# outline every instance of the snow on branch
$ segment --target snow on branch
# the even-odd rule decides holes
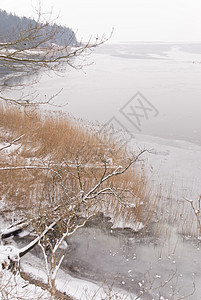
[[[0,151],[10,147],[17,142],[26,135],[23,135],[25,134],[22,135],[19,137],[10,142],[6,145],[1,148],[0,147]]]

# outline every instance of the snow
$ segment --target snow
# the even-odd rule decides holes
[[[22,238],[30,235],[30,232],[27,230],[23,230],[22,232],[18,233],[19,238]]]
[[[48,292],[43,290],[39,287],[37,287],[22,279],[22,278],[19,274],[15,275],[13,275],[10,271],[6,270],[2,270],[0,273],[0,287],[1,285],[0,294],[0,298],[2,299],[15,300],[19,299],[28,300],[33,299],[31,300],[38,299],[48,300],[51,298],[49,293]]]
[[[39,299],[40,296],[43,299],[50,299],[50,294],[46,291],[44,292],[41,288],[37,287],[22,279],[18,271],[20,257],[19,259],[19,249],[14,246],[10,245],[1,245],[0,248],[0,298],[3,299],[21,299],[21,298],[29,300],[30,299]],[[13,264],[16,264],[17,268],[15,270]]]
[[[111,229],[120,228],[130,228],[136,232],[142,229],[144,226],[142,222],[138,222],[132,223],[134,222],[128,222],[122,219],[117,219],[111,218],[111,220],[113,224],[111,228]]]
[[[44,50],[40,49],[36,50],[24,50],[24,52],[25,54],[36,55],[44,54]]]
[[[21,55],[25,54],[26,56],[26,54],[29,55],[35,55],[44,54],[44,53],[43,49],[39,49],[37,50],[24,50],[19,52],[18,54]],[[9,55],[7,54],[15,54],[16,52],[16,50],[14,49],[4,49],[0,50],[1,55],[6,57]],[[1,44],[2,46],[2,43]]]
[[[144,156],[145,161],[144,162],[145,167],[148,177],[148,181],[152,183],[152,188],[158,189],[159,186],[162,187],[162,194],[165,196],[171,189],[171,193],[172,198],[177,198],[177,200],[184,200],[184,197],[190,197],[190,199],[197,200],[201,192],[201,146],[186,141],[178,140],[169,140],[150,136],[136,135],[136,140],[132,140],[132,147],[143,149],[147,149],[151,151]]]
[[[124,299],[128,300],[135,299],[136,295],[130,293],[120,289],[110,287],[101,283],[100,285],[87,281],[75,278],[71,276],[65,272],[60,269],[57,276],[56,281],[56,286],[59,291],[73,297],[73,299],[78,300],[86,300],[93,299],[100,300],[104,299],[119,300],[124,300]],[[33,277],[41,279],[43,282],[47,283],[47,278],[44,265],[41,264],[41,260],[37,258],[29,253],[22,260],[21,265],[24,271],[32,275]]]
[[[2,268],[9,268],[11,263],[11,261],[17,263],[19,266],[19,259],[20,261],[19,254],[19,249],[11,245],[6,245],[8,246],[0,246],[0,263]]]
[[[5,143],[0,143],[0,150],[2,150],[6,151],[7,155],[8,154],[10,153],[18,150],[20,146],[15,144]]]
[[[3,229],[0,231],[1,235],[9,235],[16,231],[20,230],[21,229],[27,225],[29,224],[27,222],[23,222],[19,224],[14,226],[8,227],[4,229]]]
[[[68,245],[66,241],[63,241],[60,247],[60,249],[66,250],[68,247]]]

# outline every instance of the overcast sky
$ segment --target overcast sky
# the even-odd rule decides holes
[[[43,11],[50,11],[52,7],[55,16],[59,14],[58,23],[66,25],[71,28],[76,32],[79,39],[82,37],[85,41],[92,35],[95,36],[104,34],[109,35],[113,27],[114,29],[113,37],[110,42],[125,41],[175,41],[179,42],[184,41],[201,41],[201,0],[41,0],[41,4]],[[18,15],[33,16],[33,7],[38,7],[38,0],[0,0],[0,8],[4,10],[14,12]]]

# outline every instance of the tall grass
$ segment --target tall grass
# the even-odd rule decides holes
[[[70,119],[67,115],[60,113],[50,113],[41,115],[39,111],[22,111],[18,108],[0,106],[0,126],[1,130],[0,139],[1,147],[21,136],[20,139],[9,147],[0,151],[0,177],[1,191],[0,197],[4,200],[4,204],[11,209],[30,210],[38,213],[48,205],[55,205],[59,203],[69,203],[75,201],[77,196],[82,190],[88,191],[102,178],[104,171],[106,175],[118,165],[125,166],[129,159],[126,149],[116,150],[114,141],[100,141],[94,130],[84,127],[80,122]],[[111,179],[109,185],[112,187],[117,187],[123,191],[120,192],[121,202],[109,195],[103,195],[95,200],[91,200],[90,207],[99,211],[103,210],[112,214],[116,218],[120,217],[127,221],[141,221],[149,218],[153,209],[150,205],[151,193],[144,173],[139,166],[134,165],[125,173],[120,176],[116,176]],[[35,169],[24,168],[24,166],[35,166]],[[106,183],[101,186],[106,188]]]

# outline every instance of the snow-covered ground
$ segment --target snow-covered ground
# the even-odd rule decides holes
[[[51,299],[49,292],[42,289],[41,288],[29,283],[29,282],[24,280],[19,274],[15,275],[13,275],[10,271],[6,270],[1,270],[0,273],[0,299],[19,300],[19,299],[28,300],[36,300],[40,299],[47,300]]]

